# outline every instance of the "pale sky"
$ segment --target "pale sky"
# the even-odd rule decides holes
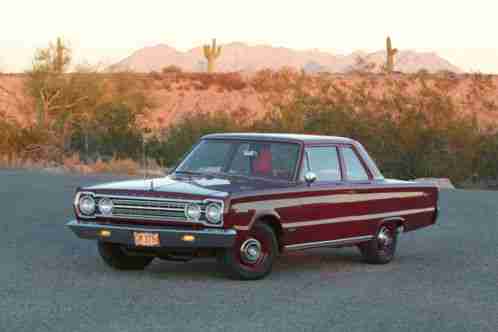
[[[165,0],[82,0],[78,1],[46,0],[5,0],[0,9],[0,71],[23,71],[29,67],[35,49],[45,46],[59,35],[70,41],[77,62],[82,62],[110,64],[127,56],[137,49],[162,43],[184,50],[197,46],[215,37],[222,43],[241,41],[251,44],[268,44],[298,49],[316,49],[344,53],[359,49],[368,51],[382,49],[386,35],[391,35],[395,47],[436,52],[464,70],[498,73],[498,2],[494,0],[474,0],[470,1],[452,0],[340,0],[307,0],[303,1],[287,0],[181,0],[177,1]]]

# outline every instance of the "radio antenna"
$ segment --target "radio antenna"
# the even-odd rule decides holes
[[[146,145],[145,134],[143,134],[142,137],[142,146],[143,158],[144,176],[144,180],[146,180],[148,176],[148,166],[146,152]]]

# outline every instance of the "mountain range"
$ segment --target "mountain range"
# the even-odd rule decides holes
[[[241,42],[234,42],[222,45],[222,52],[216,63],[216,70],[222,72],[231,72],[238,71],[251,72],[263,69],[278,69],[286,66],[304,70],[308,72],[332,72],[343,73],[353,69],[358,65],[358,59],[362,59],[364,63],[371,63],[378,71],[383,65],[387,54],[383,50],[370,53],[358,51],[345,55],[334,54],[317,50],[297,50],[281,47],[275,47],[268,45],[256,45],[252,46]],[[128,70],[139,72],[161,71],[165,66],[174,65],[180,67],[185,71],[201,72],[206,71],[206,61],[203,54],[202,46],[194,48],[184,52],[164,44],[160,44],[155,46],[142,48],[126,58],[110,67],[111,71]],[[462,70],[437,54],[432,52],[420,52],[409,50],[402,50],[396,55],[395,70],[401,72],[412,73],[424,69],[430,72],[447,71],[458,73]]]

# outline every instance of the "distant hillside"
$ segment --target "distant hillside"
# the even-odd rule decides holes
[[[353,68],[359,56],[365,60],[376,65],[377,70],[381,68],[385,60],[385,51],[379,51],[371,53],[354,52],[348,55],[337,55],[316,50],[304,51],[266,45],[251,46],[238,42],[222,45],[223,49],[217,64],[217,70],[223,72],[245,71],[251,72],[263,69],[279,69],[285,66],[303,69],[308,72],[318,72],[322,71],[343,73]],[[145,72],[158,71],[169,65],[176,65],[187,71],[200,72],[205,71],[206,62],[202,53],[202,47],[197,47],[185,52],[181,52],[167,45],[161,44],[156,46],[148,47],[141,49],[109,68],[113,70],[131,70],[137,72]],[[400,51],[396,59],[395,69],[400,72],[413,73],[425,68],[428,72],[449,71],[460,73],[460,69],[441,57],[434,53],[407,51]]]

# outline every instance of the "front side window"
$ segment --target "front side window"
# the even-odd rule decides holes
[[[303,164],[305,170],[302,175],[303,176],[307,169],[315,173],[317,177],[317,181],[341,181],[341,174],[339,161],[337,149],[336,147],[315,147],[306,149],[307,155],[307,166],[306,164],[306,159]]]
[[[346,169],[346,175],[348,180],[357,181],[368,180],[369,178],[368,174],[365,169],[358,156],[352,148],[348,147],[349,148],[342,148],[342,152]]]
[[[205,140],[200,143],[185,159],[176,170],[176,172],[205,173],[205,174],[212,173],[249,177],[253,176],[286,180],[291,180],[298,160],[300,148],[298,144],[284,143],[239,141],[231,140]]]

